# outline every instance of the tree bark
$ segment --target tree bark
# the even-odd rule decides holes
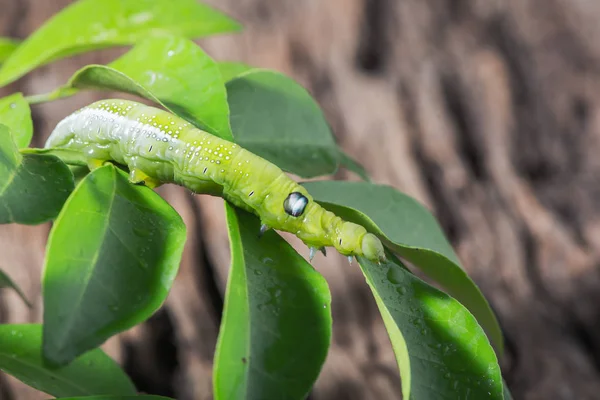
[[[376,182],[390,184],[422,201],[435,213],[462,260],[498,314],[506,336],[508,354],[502,368],[515,399],[594,399],[600,394],[600,201],[600,111],[600,2],[577,0],[284,0],[214,0],[210,2],[244,23],[244,33],[201,40],[201,45],[218,60],[236,60],[285,72],[303,83],[321,104],[341,146],[365,166]],[[174,186],[160,191],[185,218],[189,235],[180,274],[165,306],[151,320],[109,341],[105,348],[126,367],[141,391],[187,399],[211,399],[211,365],[220,320],[229,254],[221,199],[190,195]],[[400,399],[400,385],[395,360],[377,308],[358,268],[350,268],[342,258],[332,255],[315,263],[332,288],[334,337],[327,361],[310,399]],[[1,322],[41,321],[40,272],[49,227],[0,226],[0,263],[36,304],[31,311],[11,292],[0,293]],[[0,0],[0,35],[25,37],[69,1]],[[72,72],[86,63],[105,63],[123,52],[122,48],[83,55],[46,66],[0,92],[24,91],[29,94],[46,92],[66,81]],[[34,107],[35,144],[41,145],[57,121],[71,111],[106,94],[84,93],[70,99]],[[6,376],[0,376],[1,399],[43,399],[42,395]],[[335,178],[355,178],[341,171]]]

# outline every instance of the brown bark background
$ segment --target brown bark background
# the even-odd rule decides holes
[[[600,86],[600,2],[583,0],[213,0],[209,2],[243,22],[246,31],[200,41],[204,48],[218,60],[238,60],[288,73],[307,87],[323,107],[341,146],[367,168],[376,182],[390,184],[421,200],[434,211],[462,260],[499,315],[507,339],[507,357],[502,367],[515,399],[600,399]],[[221,200],[202,196],[192,198],[179,188],[171,187],[161,191],[185,218],[189,235],[181,271],[166,305],[149,321],[109,341],[104,347],[125,366],[140,390],[185,399],[211,399],[211,369],[229,257]],[[333,297],[334,337],[328,360],[310,398],[314,400],[337,399],[399,399],[400,381],[389,341],[373,300],[358,268],[350,268],[341,257],[332,255],[315,263],[330,284]],[[36,304],[31,311],[11,292],[0,292],[0,322],[41,321],[40,272],[49,226],[29,227],[0,225],[0,263]],[[0,0],[0,35],[24,37],[70,1]],[[80,65],[108,62],[124,50],[111,50],[80,56],[46,66],[0,92],[0,96],[16,90],[29,94],[47,92],[64,82]],[[59,119],[80,106],[107,94],[85,93],[66,100],[33,108],[39,146]],[[0,376],[0,399],[47,399],[7,376]],[[350,177],[341,171],[335,178]]]

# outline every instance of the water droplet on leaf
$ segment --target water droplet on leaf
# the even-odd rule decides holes
[[[403,279],[403,274],[399,269],[394,267],[390,267],[387,274],[388,281],[394,284],[398,284],[402,283]]]
[[[151,235],[151,234],[150,230],[144,228],[140,228],[134,227],[133,230],[134,234],[138,236],[139,237],[147,237]]]
[[[272,265],[273,263],[273,259],[272,259],[268,257],[267,257],[262,260],[262,262],[266,265]]]

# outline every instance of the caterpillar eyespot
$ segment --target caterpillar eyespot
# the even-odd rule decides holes
[[[147,186],[155,187],[165,183],[176,183],[194,192],[220,196],[237,206],[255,214],[262,220],[261,233],[270,228],[293,233],[311,248],[319,249],[332,245],[342,254],[348,256],[362,256],[374,262],[385,261],[384,249],[379,239],[360,225],[345,221],[318,205],[304,188],[284,174],[280,168],[260,157],[234,144],[191,126],[185,121],[165,111],[134,102],[122,100],[104,100],[92,104],[72,114],[59,122],[46,143],[47,148],[67,148],[82,151],[86,156],[91,169],[99,167],[108,160],[129,167],[132,183],[145,182]],[[217,163],[220,168],[208,168]]]
[[[308,203],[308,199],[305,196],[298,192],[291,192],[288,196],[284,201],[283,206],[284,204],[284,209],[286,213],[294,217],[298,217],[298,216],[302,215]]]

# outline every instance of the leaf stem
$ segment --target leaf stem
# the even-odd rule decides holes
[[[56,89],[51,92],[37,95],[26,96],[25,99],[30,105],[43,103],[61,99],[74,95],[77,91],[77,89],[67,86],[63,86]]]

